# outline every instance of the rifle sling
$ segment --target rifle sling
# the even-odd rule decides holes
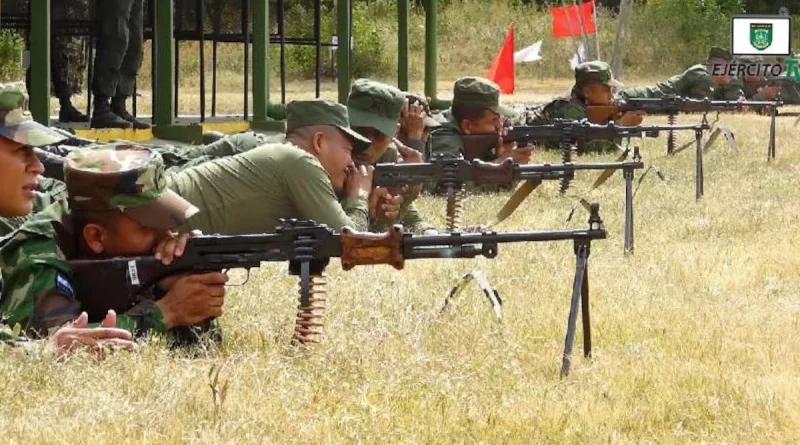
[[[526,181],[518,187],[493,219],[493,220],[486,224],[490,228],[500,223],[512,215],[522,202],[542,183],[542,179],[532,179]]]

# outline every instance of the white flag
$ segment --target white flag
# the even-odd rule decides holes
[[[542,59],[541,53],[541,49],[542,41],[540,40],[533,44],[514,53],[514,60],[515,64],[523,63],[534,62],[538,61]]]
[[[578,50],[569,60],[571,69],[573,70],[581,63],[586,60],[586,50],[583,42],[580,42]]]

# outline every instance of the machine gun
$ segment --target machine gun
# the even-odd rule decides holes
[[[603,124],[594,124],[585,119],[580,121],[558,120],[553,124],[530,126],[519,126],[509,129],[503,138],[503,142],[517,142],[519,146],[530,143],[557,140],[561,143],[562,162],[567,163],[571,161],[572,144],[578,144],[579,150],[587,141],[598,140],[607,140],[612,141],[634,137],[646,137],[655,138],[665,131],[694,130],[698,141],[702,136],[702,132],[710,127],[705,123],[697,125],[658,125],[636,126],[621,126],[613,123]],[[486,160],[495,158],[498,139],[498,135],[494,133],[478,134],[462,135],[464,158],[468,160],[477,159]]]
[[[607,233],[599,214],[599,204],[592,204],[588,228],[582,230],[464,233],[420,236],[404,233],[402,226],[396,225],[385,234],[361,233],[344,227],[339,233],[312,221],[282,220],[275,233],[227,236],[209,235],[189,239],[183,254],[167,266],[153,256],[74,260],[69,262],[83,310],[88,312],[91,320],[100,320],[111,308],[122,314],[133,307],[144,292],[157,284],[162,278],[176,274],[258,268],[261,262],[289,262],[289,273],[300,276],[300,295],[294,340],[303,344],[318,342],[325,308],[323,273],[331,258],[339,257],[344,271],[363,265],[387,264],[402,270],[407,259],[444,259],[484,257],[496,258],[500,243],[573,240],[577,265],[561,373],[568,373],[579,300],[583,305],[584,352],[588,356],[591,351],[588,299],[588,259],[591,241],[606,238]]]
[[[632,111],[642,111],[652,114],[667,114],[669,125],[674,125],[677,121],[677,113],[703,113],[703,124],[707,124],[707,116],[709,112],[733,111],[742,110],[746,107],[766,108],[770,113],[771,118],[770,129],[770,135],[768,145],[768,159],[775,159],[775,118],[777,114],[777,107],[783,104],[781,100],[771,101],[722,101],[706,99],[693,99],[670,95],[659,98],[631,98],[607,105],[587,105],[586,110],[590,120],[594,122],[605,122],[614,114]],[[674,133],[670,130],[667,141],[667,154],[675,153],[676,143]]]
[[[632,183],[635,169],[642,169],[644,165],[640,157],[638,148],[634,147],[633,161],[595,163],[525,164],[514,163],[510,158],[500,163],[490,163],[475,159],[468,161],[463,158],[444,155],[436,156],[430,163],[410,163],[406,164],[378,163],[373,174],[373,185],[380,187],[395,187],[419,183],[435,184],[437,189],[445,194],[447,201],[447,232],[459,230],[464,184],[512,186],[516,181],[525,180],[530,184],[531,190],[547,180],[560,180],[560,193],[565,193],[574,177],[576,171],[587,170],[599,170],[603,172],[595,183],[594,188],[606,181],[616,170],[622,170],[626,186],[625,213],[625,252],[633,252],[633,196]]]

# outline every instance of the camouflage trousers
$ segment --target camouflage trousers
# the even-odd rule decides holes
[[[167,173],[172,174],[199,164],[219,158],[230,156],[245,152],[261,145],[271,142],[274,137],[252,132],[245,132],[239,134],[226,136],[214,143],[198,147],[177,147],[170,145],[159,145],[150,147],[162,155]],[[0,218],[0,237],[6,236],[20,226],[32,216],[54,202],[67,197],[66,187],[63,181],[63,169],[64,157],[79,147],[58,146],[42,148],[46,153],[46,157],[40,156],[40,160],[45,164],[45,177],[41,178],[39,187],[31,215],[20,217]]]

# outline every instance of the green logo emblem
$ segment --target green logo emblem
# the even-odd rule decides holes
[[[750,43],[756,50],[762,51],[768,48],[772,42],[772,23],[750,23]]]

